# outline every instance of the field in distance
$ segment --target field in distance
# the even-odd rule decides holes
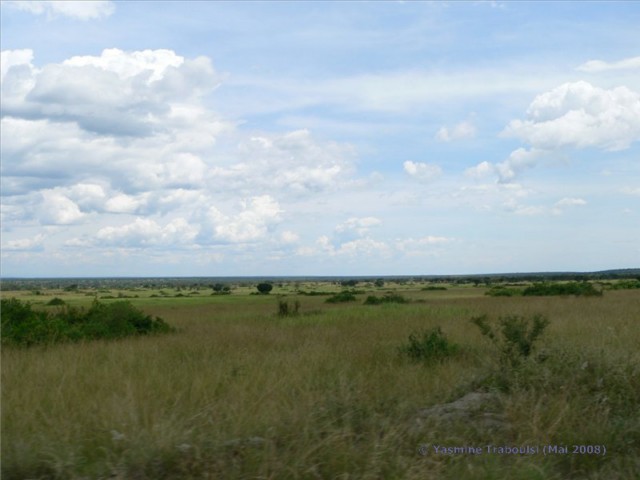
[[[361,280],[351,282],[306,280],[275,280],[269,294],[259,294],[256,281],[101,284],[74,283],[19,285],[19,290],[6,289],[12,282],[3,282],[2,298],[16,297],[38,310],[53,311],[71,306],[88,308],[96,298],[103,303],[126,301],[178,329],[176,333],[112,340],[2,348],[2,478],[17,478],[248,478],[565,479],[570,478],[615,479],[640,477],[640,288],[618,288],[625,279],[591,281],[601,295],[522,296],[531,280],[512,280],[503,285],[517,293],[511,296],[484,295],[497,285],[495,281]],[[550,321],[525,355],[518,342],[525,342],[535,317]],[[495,334],[495,343],[470,319],[484,318]],[[342,291],[354,298],[332,303],[326,301]],[[521,334],[503,334],[508,323]],[[64,304],[47,306],[56,297]]]

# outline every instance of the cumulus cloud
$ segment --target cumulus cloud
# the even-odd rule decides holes
[[[194,240],[200,229],[196,226],[191,225],[183,218],[177,218],[162,226],[152,219],[146,218],[136,218],[134,222],[120,226],[108,226],[100,229],[94,238],[87,242],[102,246],[116,246],[132,248],[138,247],[189,244]],[[76,246],[80,243],[76,239]]]
[[[579,198],[571,197],[565,197],[556,202],[552,209],[552,213],[556,215],[560,214],[567,208],[574,207],[578,207],[582,206],[587,205],[587,201],[583,199]]]
[[[335,230],[339,233],[348,232],[354,232],[359,235],[363,235],[367,233],[373,227],[381,225],[381,220],[375,217],[360,217],[362,218],[353,217],[340,224],[336,226]]]
[[[110,16],[115,10],[115,2],[104,0],[78,1],[57,1],[53,0],[41,1],[32,1],[21,0],[17,1],[9,1],[3,2],[10,6],[36,15],[46,14],[48,18],[54,18],[58,16],[64,16],[83,21],[102,18]]]
[[[243,141],[239,147],[238,154],[241,161],[229,167],[218,169],[216,174],[225,178],[225,182],[234,184],[245,189],[249,181],[253,189],[258,186],[281,190],[283,189],[300,194],[334,189],[342,186],[348,175],[353,172],[353,159],[356,152],[348,145],[335,142],[318,142],[307,129],[303,129],[281,134],[267,134],[251,137],[249,141]]]
[[[66,225],[76,223],[84,216],[77,204],[61,192],[54,190],[46,190],[41,192],[42,199],[39,210],[39,219],[42,224],[47,225]]]
[[[555,206],[557,207],[578,206],[582,206],[587,204],[587,203],[584,199],[578,198],[572,198],[566,197],[556,202]]]
[[[24,51],[8,51],[5,56],[11,60],[3,75],[2,92],[3,116],[28,119],[46,119],[63,122],[73,122],[86,131],[103,135],[124,136],[147,136],[156,131],[162,131],[167,117],[171,116],[173,106],[198,97],[218,86],[220,80],[207,57],[186,59],[169,50],[147,50],[139,52],[127,52],[117,49],[105,49],[100,56],[73,57],[61,63],[46,65],[38,70],[31,65],[32,58]]]
[[[405,161],[403,164],[404,171],[414,179],[425,182],[433,180],[441,175],[442,171],[441,167],[431,164],[421,162]]]
[[[623,70],[640,69],[640,56],[637,56],[613,62],[607,62],[600,60],[591,60],[584,63],[577,67],[577,70],[590,73],[597,73],[605,71],[614,71]]]
[[[469,121],[463,121],[451,128],[444,126],[440,128],[436,134],[437,139],[443,142],[449,142],[457,140],[472,138],[476,135],[476,127]]]
[[[2,250],[13,251],[34,251],[43,249],[43,244],[45,237],[43,234],[38,234],[31,238],[25,238],[10,240],[3,244]]]
[[[430,235],[425,237],[415,238],[397,239],[394,244],[398,250],[402,252],[414,252],[424,251],[431,247],[451,243],[454,239],[442,236],[434,236]]]
[[[479,179],[484,178],[495,173],[495,166],[489,162],[484,161],[474,166],[469,168],[465,170],[464,174],[469,177]]]
[[[494,166],[498,174],[500,182],[509,182],[513,181],[517,174],[526,169],[533,167],[536,163],[538,159],[542,154],[541,150],[520,148],[511,153],[508,158],[504,161]]]
[[[564,147],[574,147],[578,148],[595,147],[611,151],[626,149],[634,142],[640,139],[640,94],[623,86],[608,90],[596,87],[585,81],[566,83],[550,91],[537,96],[527,110],[527,120],[512,120],[502,133],[503,136],[519,138],[535,148],[552,150]]]
[[[268,195],[262,195],[241,202],[241,211],[234,215],[227,215],[223,213],[216,207],[211,207],[209,211],[209,217],[214,226],[214,235],[215,239],[232,243],[254,242],[264,238],[268,233],[271,227],[280,221],[280,214],[282,210],[276,200]]]
[[[282,243],[287,244],[293,244],[297,243],[300,239],[299,235],[297,233],[287,230],[288,231],[283,231],[281,234],[281,239]]]
[[[0,78],[3,83],[9,69],[15,66],[23,66],[29,69],[33,68],[32,61],[34,56],[32,49],[22,49],[20,50],[6,50],[1,52],[0,72],[1,72]]]
[[[369,256],[375,255],[382,256],[386,256],[391,253],[391,249],[385,242],[376,240],[369,237],[355,239],[340,243],[334,244],[327,235],[322,235],[315,241],[315,247],[300,247],[296,252],[297,255],[303,256],[324,255],[332,257],[346,257]]]

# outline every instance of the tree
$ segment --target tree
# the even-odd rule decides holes
[[[383,287],[384,285],[384,280],[381,278],[380,278],[376,280],[374,284],[377,287]]]
[[[263,282],[264,283],[259,283],[257,286],[259,293],[264,294],[269,294],[269,292],[273,289],[273,285],[269,283]]]

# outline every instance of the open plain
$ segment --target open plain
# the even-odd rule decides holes
[[[486,285],[440,284],[446,291],[422,281],[387,282],[382,286],[362,282],[352,288],[356,301],[327,304],[328,293],[346,290],[332,282],[277,282],[270,294],[258,295],[254,284],[232,284],[229,294],[214,294],[209,287],[101,289],[60,289],[3,291],[3,299],[14,296],[44,310],[52,297],[62,298],[67,305],[88,306],[96,296],[107,303],[123,299],[177,328],[176,333],[111,340],[2,348],[2,478],[7,479],[128,478],[383,479],[631,479],[640,476],[640,296],[637,290],[606,290],[602,296],[486,297]],[[469,319],[486,314],[489,323],[513,314],[528,318],[537,313],[549,319],[549,325],[536,342],[534,351],[517,365],[505,368],[498,349]],[[446,341],[457,346],[453,354],[429,361],[414,361],[400,351],[410,335],[438,327]],[[367,296],[399,294],[406,302],[364,305]],[[491,398],[491,406],[460,403],[471,394]],[[297,302],[300,310],[283,313],[278,304]]]

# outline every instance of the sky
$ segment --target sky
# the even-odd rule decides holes
[[[191,276],[434,275],[549,271],[589,271],[640,266],[640,2],[346,2],[127,2],[1,1],[1,275],[7,277]]]

